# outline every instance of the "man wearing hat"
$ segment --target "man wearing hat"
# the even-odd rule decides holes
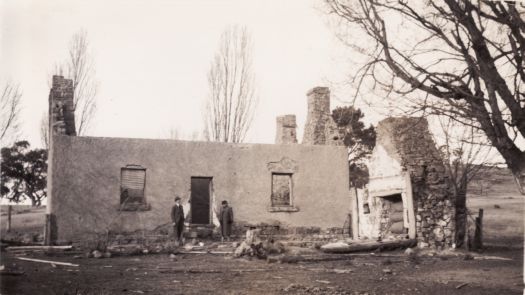
[[[178,243],[182,242],[182,235],[184,227],[184,212],[183,208],[181,204],[181,199],[178,195],[175,198],[175,205],[172,207],[171,214],[172,223],[174,228],[174,235]]]
[[[232,208],[228,206],[228,202],[224,200],[223,202],[222,200],[222,206],[220,210],[218,218],[220,223],[221,229],[222,240],[223,242],[225,238],[228,242],[230,240],[231,230],[233,222],[233,212]]]

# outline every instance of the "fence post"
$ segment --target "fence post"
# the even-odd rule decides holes
[[[474,249],[481,250],[483,247],[483,209],[479,209],[479,213],[477,218],[476,219],[476,223],[474,239]]]
[[[7,232],[10,232],[11,230],[11,223],[12,209],[12,205],[8,205],[8,217],[7,228]]]

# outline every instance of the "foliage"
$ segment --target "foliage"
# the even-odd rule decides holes
[[[38,149],[30,150],[30,144],[26,141],[17,141],[13,146],[2,148],[1,151],[2,160],[1,165],[1,197],[6,198],[11,201],[18,203],[28,198],[32,201],[32,205],[37,206],[41,205],[42,200],[46,197],[47,173],[47,151],[44,149]]]
[[[358,188],[362,187],[368,183],[368,170],[364,162],[364,161],[371,153],[375,145],[376,137],[376,133],[373,126],[365,127],[365,125],[362,121],[364,115],[361,110],[352,106],[345,107],[339,107],[333,110],[332,115],[333,118],[343,135],[343,141],[348,150],[349,157],[350,181],[351,185]]]

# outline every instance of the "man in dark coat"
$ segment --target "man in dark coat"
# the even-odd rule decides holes
[[[178,195],[175,198],[175,204],[172,208],[171,213],[172,224],[174,228],[174,235],[176,239],[177,242],[182,242],[182,235],[184,227],[184,212],[183,208],[181,204],[181,199]]]
[[[226,240],[230,241],[231,230],[233,222],[233,212],[232,208],[228,206],[228,202],[226,201],[222,201],[222,205],[218,218],[221,226],[221,230],[222,240],[226,239]]]

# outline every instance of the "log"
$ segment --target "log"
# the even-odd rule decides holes
[[[407,240],[383,241],[379,242],[375,241],[365,242],[359,242],[350,244],[340,243],[335,247],[330,247],[329,244],[322,246],[321,250],[326,253],[348,253],[364,251],[370,251],[381,250],[379,251],[387,250],[391,250],[401,248],[406,248],[413,247],[417,245],[417,239],[405,239]]]
[[[37,259],[22,257],[16,257],[16,258],[21,260],[35,262],[52,264],[57,265],[72,266],[77,267],[80,265],[65,262],[61,262],[46,260]]]
[[[19,276],[24,275],[25,272],[21,271],[0,271],[0,275],[3,276]]]

